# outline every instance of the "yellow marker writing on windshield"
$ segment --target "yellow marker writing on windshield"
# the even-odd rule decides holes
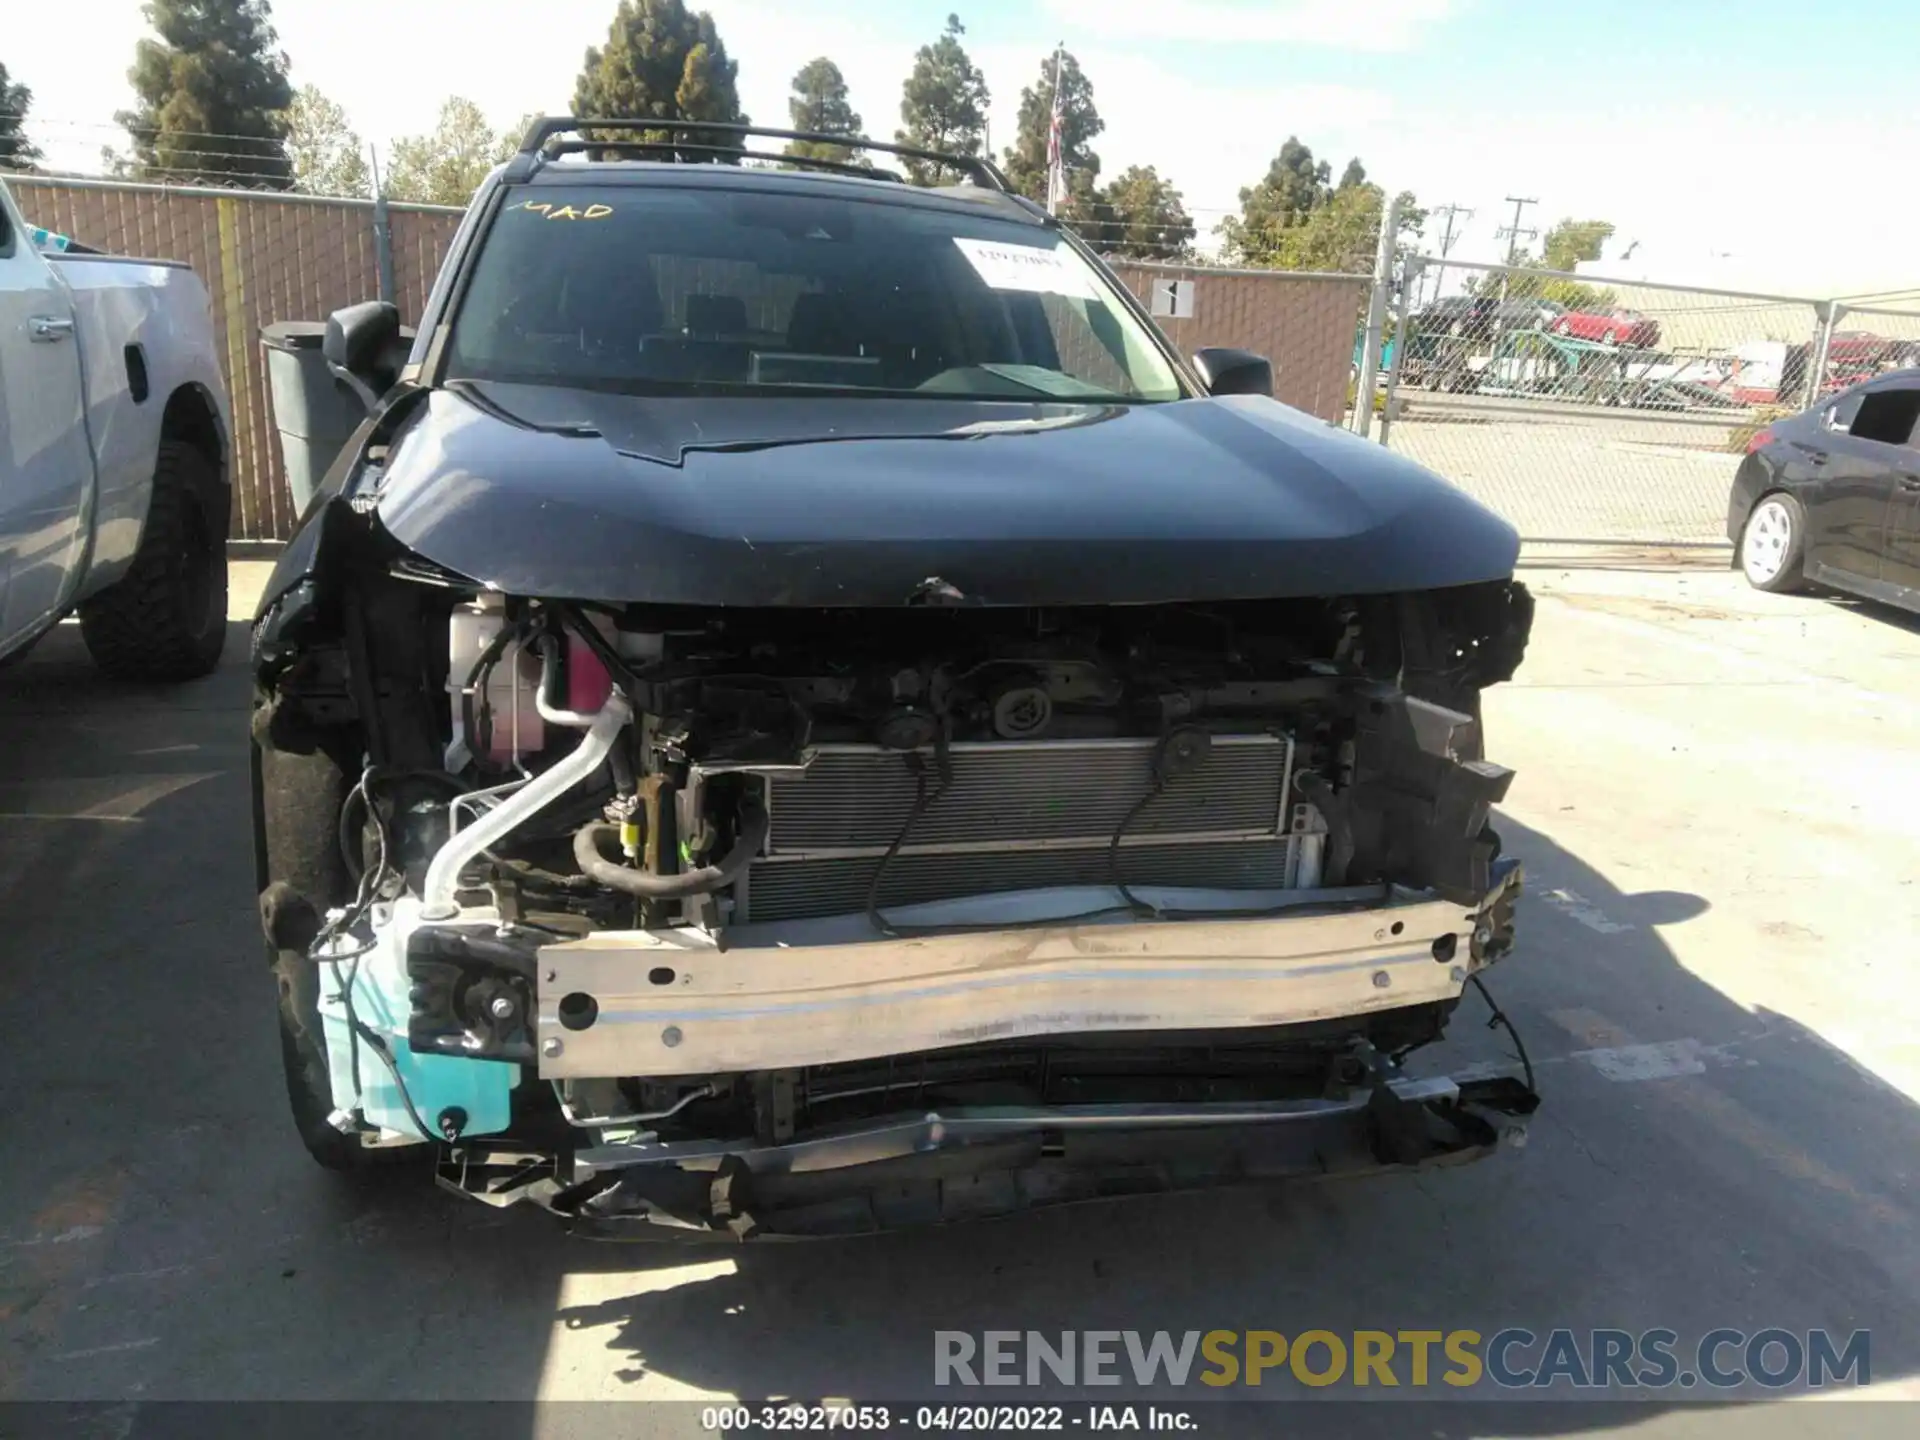
[[[549,220],[596,220],[613,214],[612,207],[602,204],[590,204],[582,209],[566,204],[557,206],[550,202],[528,200],[520,208],[540,214]]]

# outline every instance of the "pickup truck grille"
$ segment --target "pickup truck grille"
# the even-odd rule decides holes
[[[950,751],[951,782],[911,828],[885,872],[879,897],[884,906],[1048,886],[1107,883],[1107,846],[1129,811],[1150,792],[1153,739],[956,744]],[[812,752],[803,771],[772,772],[767,781],[771,828],[766,850],[736,892],[739,919],[765,922],[862,911],[873,875],[913,810],[920,783],[906,755],[872,746],[823,746]],[[1293,856],[1284,818],[1293,744],[1285,735],[1216,736],[1206,765],[1171,782],[1126,826],[1119,871],[1128,884],[1171,884],[1245,889],[1287,886]],[[934,784],[931,755],[921,757]]]

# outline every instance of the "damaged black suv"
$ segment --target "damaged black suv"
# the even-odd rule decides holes
[[[279,564],[255,623],[254,785],[259,883],[294,1119],[314,1158],[337,1169],[430,1152],[443,1184],[497,1204],[531,1200],[603,1233],[656,1225],[721,1236],[848,1233],[1101,1196],[1472,1158],[1520,1131],[1535,1096],[1518,1076],[1410,1077],[1401,1060],[1439,1037],[1468,984],[1510,949],[1520,875],[1487,823],[1511,776],[1480,753],[1479,694],[1519,664],[1532,618],[1510,526],[1415,464],[1274,402],[1264,359],[1216,349],[1183,360],[1100,260],[981,161],[827,136],[842,161],[754,151],[791,133],[696,123],[545,119],[477,193],[407,352],[391,305],[355,305],[331,321],[326,357],[370,408]],[[915,189],[855,153],[940,165],[958,184]]]

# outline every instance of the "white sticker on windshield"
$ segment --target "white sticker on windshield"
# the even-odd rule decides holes
[[[1073,264],[1063,250],[1000,243],[956,236],[953,242],[988,286],[1000,290],[1068,295],[1097,298],[1084,270]]]

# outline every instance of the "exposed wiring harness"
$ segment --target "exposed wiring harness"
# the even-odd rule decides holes
[[[1158,908],[1142,900],[1128,887],[1120,872],[1119,858],[1123,836],[1150,804],[1161,796],[1174,778],[1201,770],[1211,756],[1211,735],[1197,726],[1179,726],[1163,735],[1151,750],[1149,786],[1123,817],[1110,838],[1107,857],[1110,882],[1122,897],[1131,913],[1142,918],[1158,918],[1161,913]]]
[[[944,716],[934,747],[931,769],[937,783],[929,784],[929,763],[919,751],[906,752],[904,762],[916,781],[916,797],[903,823],[876,867],[868,888],[865,909],[866,917],[875,930],[891,938],[901,938],[905,930],[894,925],[881,911],[879,897],[886,872],[906,841],[915,824],[935,805],[952,783],[952,768]]]
[[[339,829],[342,851],[350,869],[356,867],[348,818],[358,803],[371,825],[375,843],[373,864],[360,869],[354,897],[348,905],[332,913],[308,948],[309,959],[326,964],[334,982],[348,1028],[351,1079],[356,1103],[364,1096],[359,1054],[362,1044],[386,1066],[408,1118],[425,1141],[440,1139],[426,1124],[415,1105],[388,1042],[357,1016],[353,995],[362,957],[374,950],[374,938],[355,939],[355,948],[341,951],[334,944],[360,924],[387,886],[391,871],[386,832],[369,790],[376,778],[390,778],[370,763],[343,803]]]
[[[460,695],[463,733],[467,738],[468,748],[476,764],[485,764],[491,745],[493,719],[491,706],[484,697],[493,670],[510,645],[523,638],[526,628],[524,622],[516,621],[504,625],[493,635],[468,672]],[[482,697],[476,705],[476,693]]]
[[[1523,1069],[1528,1089],[1537,1094],[1534,1070],[1523,1042],[1517,1029],[1511,1020],[1495,1001],[1479,976],[1470,974],[1469,980],[1488,1005],[1491,1013],[1487,1028],[1491,1029],[1503,1027],[1511,1038]]]
[[[998,920],[984,923],[909,925],[888,918],[879,907],[879,895],[886,870],[903,847],[912,830],[951,784],[952,776],[943,731],[931,765],[920,752],[909,752],[903,759],[917,780],[916,799],[901,827],[881,859],[869,886],[865,914],[875,930],[890,938],[907,938],[915,935],[973,933],[1087,923],[1119,915],[1161,920],[1260,918],[1280,914],[1333,914],[1372,908],[1392,898],[1392,887],[1384,884],[1350,888],[1354,893],[1311,901],[1288,900],[1275,905],[1243,908],[1170,909],[1153,905],[1132,892],[1120,875],[1118,861],[1122,839],[1144,810],[1175,778],[1201,769],[1211,754],[1211,734],[1197,726],[1179,726],[1162,737],[1151,753],[1152,777],[1147,791],[1128,809],[1110,839],[1107,852],[1109,880],[1124,902],[1069,914],[1025,921]]]

